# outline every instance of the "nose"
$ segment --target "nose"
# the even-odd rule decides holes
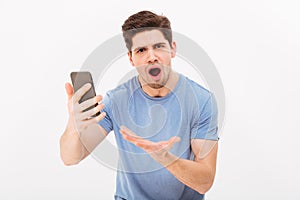
[[[148,52],[148,63],[153,63],[158,61],[157,58],[157,57],[154,50],[153,49],[149,49]]]

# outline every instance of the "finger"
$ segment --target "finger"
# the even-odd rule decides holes
[[[135,144],[137,141],[137,139],[127,135],[123,135],[122,133],[122,137],[127,141]]]
[[[170,144],[174,144],[180,141],[181,140],[180,137],[174,136],[175,137],[171,137],[169,140],[165,141],[161,141],[156,144],[158,144],[162,146],[166,146]]]
[[[121,132],[123,131],[120,131],[123,138],[128,141],[131,142],[136,142],[138,139],[129,135],[128,135],[124,133]]]
[[[106,114],[105,112],[100,112],[102,113],[98,116],[84,121],[87,125],[94,124],[92,123],[97,123],[103,119],[105,118]]]
[[[161,151],[166,149],[166,147],[158,144],[156,143],[152,143],[136,142],[135,145],[143,149],[149,153],[157,153]]]
[[[102,100],[102,96],[100,95],[98,95],[94,97],[83,102],[79,104],[80,106],[80,111],[82,111],[96,104]]]
[[[149,145],[153,142],[144,139],[142,138],[137,137],[125,134],[122,134],[123,138],[129,142],[130,142],[138,146],[138,145],[142,145],[140,147],[143,145]]]
[[[74,93],[73,88],[71,84],[67,82],[66,84],[65,82],[65,87],[68,98],[69,101],[72,97]]]
[[[79,101],[86,92],[91,89],[91,85],[90,83],[86,83],[86,84],[81,87],[81,88],[76,91],[73,97],[73,99],[75,103],[79,102]]]
[[[157,147],[157,144],[153,142],[142,138],[138,138],[133,136],[127,135],[122,135],[124,139],[128,141],[133,143],[138,146],[141,147],[150,148],[148,147],[154,148],[152,147]]]
[[[177,136],[173,136],[175,137],[170,138],[169,142],[170,140],[170,143],[174,144],[181,141],[181,138]]]
[[[126,139],[131,139],[137,141],[139,141],[142,140],[140,141],[144,140],[144,139],[138,136],[132,135],[127,133],[122,130],[120,130],[120,132],[122,136],[128,138]]]
[[[151,144],[147,141],[141,141],[138,139],[133,138],[129,136],[125,135],[126,136],[123,136],[125,140],[128,140],[126,141],[130,142],[138,147],[142,148],[144,150],[147,152],[154,152],[159,150],[163,148],[159,147],[158,148],[155,144]]]
[[[169,143],[169,141],[162,141],[158,143],[159,145],[163,146],[167,146]]]
[[[180,138],[176,136],[171,138],[167,141],[163,141],[155,143],[156,147],[156,149],[154,150],[158,151],[164,149],[168,150],[172,148],[174,144],[180,141]],[[147,148],[147,146],[143,146],[146,148]]]
[[[120,125],[120,132],[127,135],[132,136],[136,138],[142,138],[136,135],[138,134],[136,134],[128,128],[126,126],[122,125],[121,127]]]
[[[85,120],[90,118],[94,115],[99,112],[104,108],[104,104],[100,104],[95,107],[89,110],[82,113],[81,112],[80,120]]]

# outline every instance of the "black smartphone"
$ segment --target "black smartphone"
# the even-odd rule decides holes
[[[96,96],[96,94],[95,90],[91,73],[87,71],[81,71],[77,72],[71,72],[70,76],[71,78],[74,90],[74,93],[84,85],[87,83],[90,83],[92,87],[85,93],[79,101],[79,103],[81,103],[87,100]],[[97,102],[95,105],[88,108],[82,111],[84,112],[91,109],[92,108],[96,107],[98,104]],[[101,114],[100,113],[100,112],[99,112],[94,115],[91,117],[95,117]]]

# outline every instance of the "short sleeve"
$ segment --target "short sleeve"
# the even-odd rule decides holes
[[[216,99],[212,93],[210,93],[210,95],[208,99],[204,104],[203,106],[199,106],[198,112],[194,112],[196,113],[194,117],[191,129],[191,138],[194,139],[219,140],[218,133],[218,112]]]
[[[102,101],[103,105],[104,103],[104,109],[100,112],[105,112],[106,114],[105,118],[98,122],[98,124],[104,128],[107,132],[108,133],[113,130],[113,123],[111,117],[112,109],[112,105],[109,94],[107,93],[104,97]]]

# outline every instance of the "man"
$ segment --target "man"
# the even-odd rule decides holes
[[[169,20],[165,16],[160,16],[148,11],[141,11],[129,17],[122,26],[124,40],[128,49],[128,55],[130,62],[137,70],[138,76],[132,78],[125,83],[112,90],[108,91],[104,99],[95,109],[84,112],[81,112],[103,99],[100,95],[79,104],[78,100],[90,89],[90,85],[85,85],[74,94],[72,86],[67,82],[66,89],[68,97],[69,120],[66,129],[61,138],[61,157],[66,165],[73,165],[78,163],[86,157],[105,137],[110,131],[114,131],[120,157],[118,162],[117,183],[115,199],[204,199],[204,195],[211,187],[215,177],[218,142],[217,108],[213,94],[188,78],[172,70],[170,60],[176,56],[176,44],[172,39],[172,34]],[[102,113],[97,117],[89,118],[100,110]]]

